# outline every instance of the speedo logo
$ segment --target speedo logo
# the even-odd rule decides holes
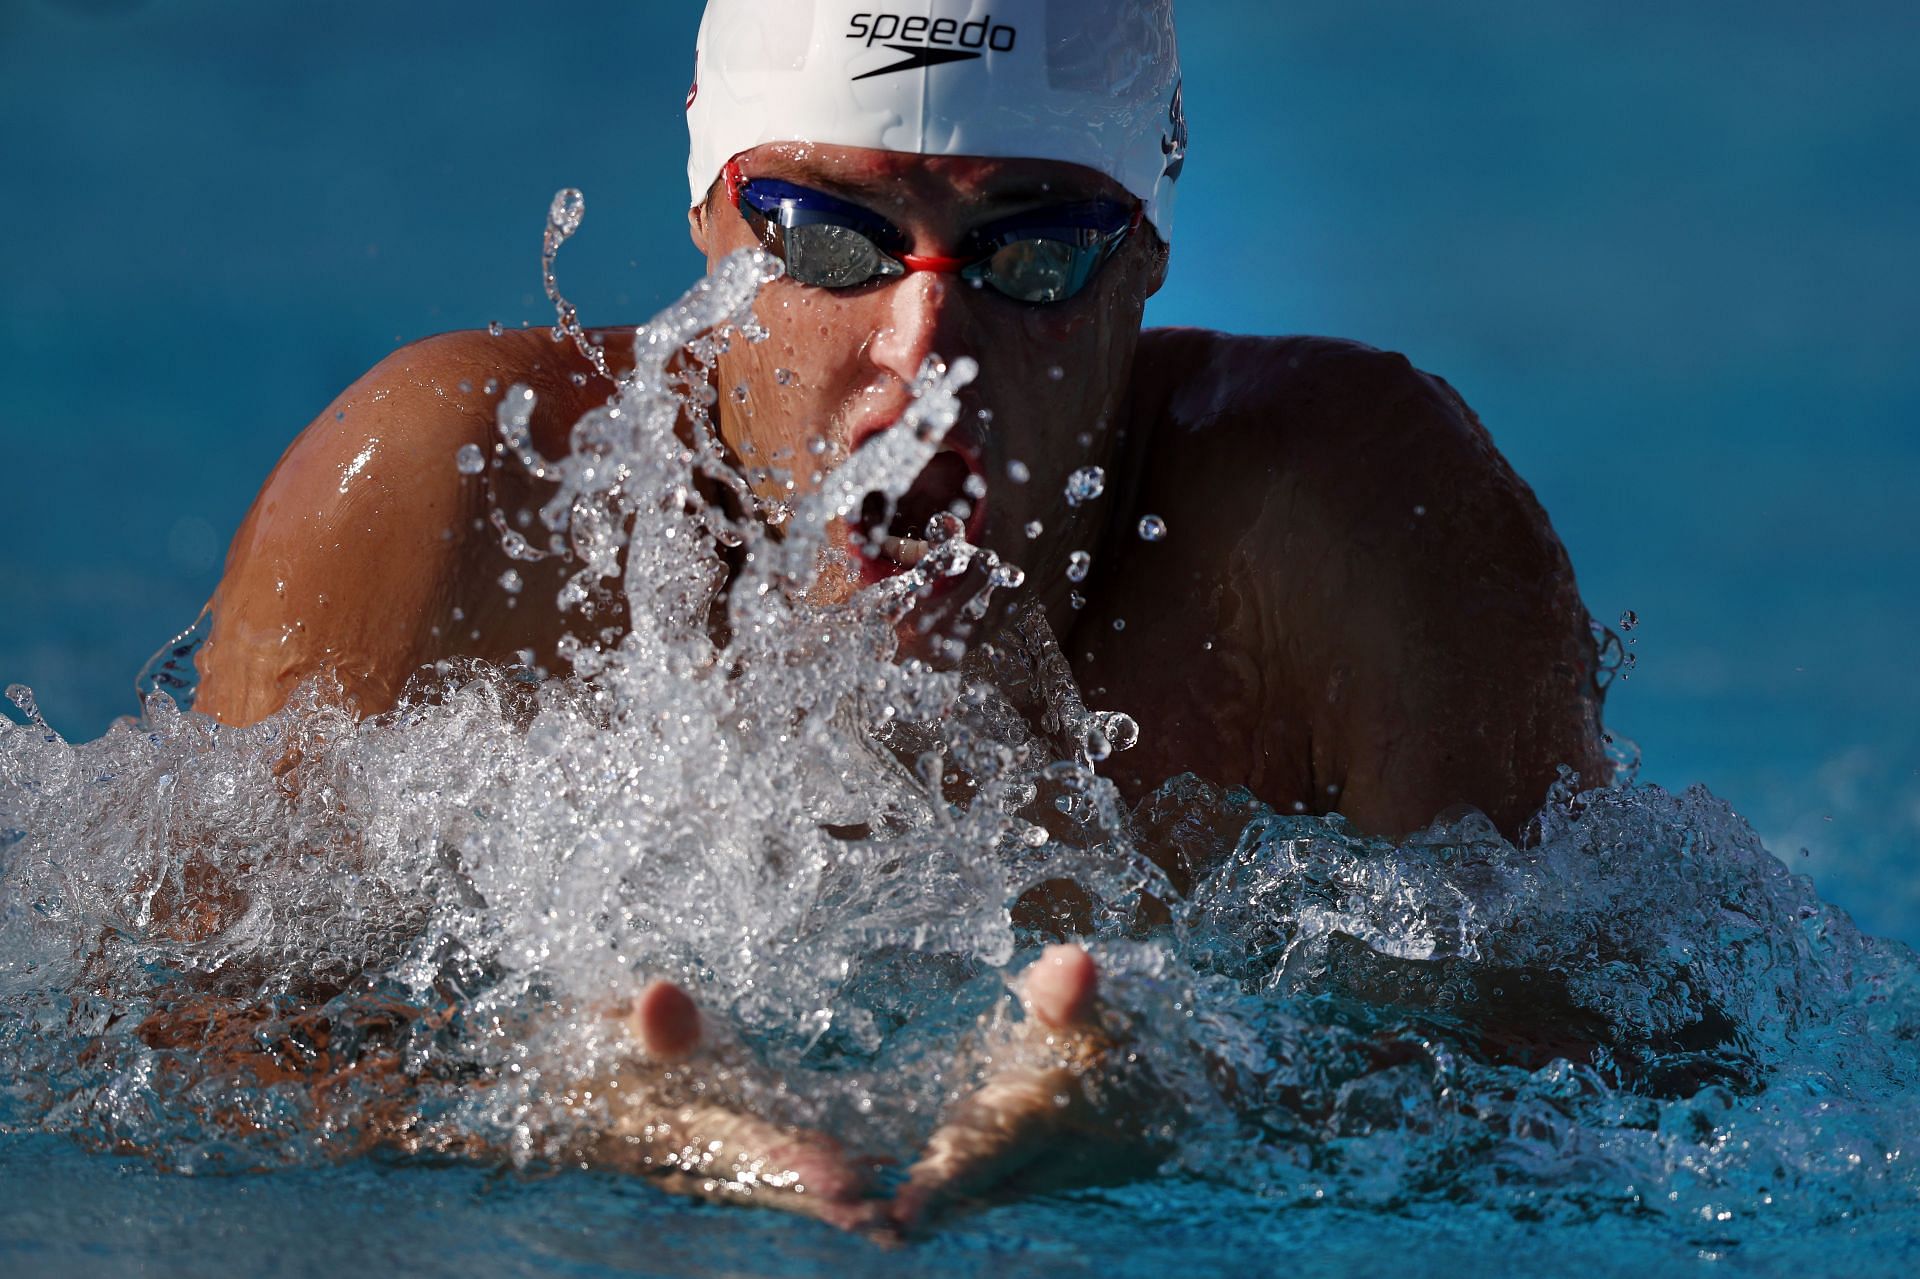
[[[860,40],[870,49],[876,42],[905,55],[904,60],[852,77],[858,80],[982,57],[985,51],[1011,52],[1017,43],[1017,29],[1012,25],[995,23],[988,17],[963,23],[953,18],[904,17],[888,13],[860,13],[852,16],[847,39]]]

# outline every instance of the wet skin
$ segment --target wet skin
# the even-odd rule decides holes
[[[980,361],[937,499],[970,470],[990,486],[967,535],[1029,572],[1021,599],[1042,606],[1092,706],[1134,713],[1142,740],[1105,769],[1134,802],[1180,771],[1243,786],[1281,810],[1341,811],[1364,830],[1398,836],[1461,804],[1480,808],[1511,835],[1539,805],[1561,764],[1602,782],[1594,646],[1568,561],[1541,508],[1452,389],[1394,355],[1337,340],[1240,338],[1193,330],[1140,332],[1142,308],[1166,271],[1166,249],[1143,227],[1073,300],[1032,307],[930,272],[841,292],[776,281],[755,308],[771,339],[732,345],[717,367],[720,435],[761,498],[790,497],[896,417],[928,355]],[[565,452],[568,427],[612,391],[572,347],[535,332],[445,334],[398,351],[350,389],[289,447],[235,538],[214,604],[198,708],[231,724],[270,715],[306,677],[329,671],[361,714],[387,710],[422,668],[457,656],[507,662],[526,650],[550,669],[568,623],[551,606],[567,566],[509,562],[485,516],[541,502],[534,482],[496,469],[491,492],[450,465],[460,444],[492,445],[498,389],[521,381],[539,394],[533,441],[549,457]],[[743,158],[747,174],[799,182],[869,207],[907,233],[921,254],[949,252],[968,229],[1038,205],[1125,193],[1091,171],[1044,162],[912,157],[846,148],[766,146]],[[1050,1096],[1012,1083],[958,1109],[914,1172],[900,1220],[983,1185],[1063,1135]],[[801,1150],[822,1192],[790,1198],[847,1225],[871,1224],[860,1171],[811,1137]],[[711,262],[758,241],[723,197],[691,211],[692,237]],[[886,558],[846,553],[825,567],[818,593],[838,599],[895,568]],[[654,993],[635,1012],[638,1039],[662,1057],[674,1000]],[[1068,473],[1091,464],[1107,468],[1107,495],[1075,510],[1062,495]],[[1089,1026],[1096,976],[1073,960],[1073,1008],[1057,1025]],[[934,639],[960,634],[964,589],[933,601]],[[1094,570],[1078,588],[1063,573],[1071,551],[1090,551]],[[1166,539],[1144,542],[1133,530],[1146,513],[1166,521]],[[495,585],[510,566],[527,580],[516,598]],[[1258,269],[1259,263],[1208,261],[1200,270]],[[990,641],[1001,612],[966,637]],[[590,624],[616,631],[624,619],[605,611]]]

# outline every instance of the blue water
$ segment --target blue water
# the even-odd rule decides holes
[[[1647,777],[1674,787],[1704,781],[1868,932],[1920,944],[1920,689],[1909,654],[1920,627],[1920,360],[1920,169],[1910,157],[1920,19],[1908,5],[1671,7],[1361,3],[1323,9],[1191,0],[1181,20],[1193,138],[1172,275],[1149,320],[1249,331],[1338,333],[1402,351],[1459,387],[1554,516],[1597,617],[1637,612],[1636,672],[1610,695],[1609,721],[1644,747]],[[684,234],[682,100],[697,9],[599,1],[556,10],[344,3],[295,11],[244,3],[38,2],[0,7],[0,231],[15,248],[0,273],[0,431],[9,465],[0,518],[0,680],[31,683],[53,724],[78,741],[130,710],[132,672],[211,592],[222,546],[281,447],[322,403],[399,341],[441,329],[544,320],[536,268],[540,219],[557,186],[585,187],[594,208],[567,275],[588,322],[634,320],[670,300],[700,268]],[[1399,1269],[1449,1271],[1508,1247],[1622,1273],[1718,1251],[1713,1237],[1607,1215],[1597,1227],[1531,1226],[1480,1208],[1358,1216],[1244,1200],[1214,1184],[1172,1183],[997,1210],[963,1224],[925,1253],[888,1258],[798,1223],[684,1207],[636,1186],[585,1176],[530,1182],[460,1170],[354,1168],[213,1181],[167,1178],[32,1137],[0,1146],[9,1184],[33,1169],[34,1194],[0,1197],[0,1256],[24,1272],[203,1270],[222,1251],[239,1268],[299,1270],[369,1247],[447,1273],[708,1269],[812,1269],[1093,1270],[1206,1257],[1346,1273],[1391,1252]],[[1912,1267],[1911,1217],[1825,1224],[1820,1253],[1886,1274]],[[1807,1256],[1760,1234],[1721,1261],[1744,1271],[1806,1270]],[[337,1225],[277,1231],[295,1209]]]
[[[0,1241],[13,1275],[161,1276],[248,1273],[318,1277],[366,1271],[464,1279],[476,1276],[822,1276],[1056,1276],[1289,1274],[1305,1279],[1377,1273],[1385,1257],[1405,1279],[1432,1279],[1523,1267],[1531,1275],[1634,1276],[1688,1273],[1802,1277],[1810,1273],[1910,1274],[1920,1250],[1910,1226],[1879,1219],[1835,1220],[1823,1232],[1820,1255],[1832,1266],[1813,1269],[1791,1237],[1728,1247],[1705,1225],[1690,1238],[1662,1224],[1617,1217],[1572,1230],[1454,1206],[1388,1215],[1322,1207],[1287,1211],[1212,1184],[1178,1180],[1050,1197],[986,1210],[907,1250],[887,1251],[772,1214],[687,1206],[633,1180],[585,1174],[549,1178],[376,1164],[233,1179],[162,1178],[134,1162],[82,1156],[47,1138],[0,1144],[10,1164],[33,1162],[46,1196],[0,1199]]]

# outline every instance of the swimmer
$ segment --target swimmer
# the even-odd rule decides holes
[[[709,263],[756,246],[785,263],[755,308],[769,340],[734,344],[717,359],[715,427],[755,500],[770,510],[896,420],[928,358],[978,360],[960,423],[894,510],[874,501],[848,517],[815,592],[830,602],[898,574],[924,554],[927,518],[951,510],[972,542],[1016,563],[1091,704],[1127,709],[1140,722],[1140,745],[1104,766],[1130,803],[1183,771],[1250,791],[1282,812],[1341,813],[1364,831],[1396,837],[1469,805],[1511,836],[1539,807],[1562,767],[1603,782],[1596,644],[1567,557],[1541,508],[1454,389],[1401,357],[1344,340],[1141,329],[1144,305],[1165,280],[1187,142],[1170,0],[940,0],[892,9],[873,0],[708,0],[688,102],[690,235]],[[564,616],[553,603],[570,565],[509,560],[486,516],[542,503],[541,481],[500,468],[489,492],[452,465],[463,444],[491,450],[500,395],[515,383],[534,389],[533,444],[548,457],[564,454],[571,424],[611,396],[624,331],[598,331],[610,371],[543,331],[441,334],[398,350],[340,396],[287,449],[236,535],[215,597],[196,708],[230,725],[260,721],[313,675],[329,676],[360,715],[388,711],[420,672],[459,657],[563,671],[562,638],[618,636],[620,615]],[[948,1116],[891,1207],[872,1208],[863,1172],[824,1137],[765,1132],[741,1115],[668,1118],[642,1106],[600,1157],[646,1161],[633,1132],[718,1123],[746,1157],[788,1161],[814,1188],[789,1200],[840,1224],[908,1223],[1095,1135],[1103,1120],[1052,1100],[1071,1080],[1006,1077]],[[1066,945],[1029,970],[1024,991],[1036,1027],[1082,1066],[1098,1062],[1098,974],[1085,951]],[[644,1071],[703,1051],[699,1015],[681,990],[654,986],[626,1009]],[[1260,210],[1245,208],[1237,241],[1187,271],[1281,274],[1289,247],[1263,235]],[[923,605],[905,642],[935,647],[960,632],[959,591]],[[968,643],[991,641],[999,613],[973,627]],[[497,584],[510,568],[524,581],[512,595]]]

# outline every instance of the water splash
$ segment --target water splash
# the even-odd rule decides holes
[[[588,617],[617,598],[630,624],[570,643],[571,678],[461,664],[417,684],[394,713],[354,723],[320,684],[261,725],[224,729],[160,696],[94,743],[64,742],[16,695],[27,723],[0,732],[0,1127],[68,1132],[184,1170],[267,1166],[354,1154],[401,1123],[420,1147],[554,1162],[596,1117],[569,1090],[631,1050],[601,1014],[653,975],[682,981],[734,1040],[711,1085],[782,1121],[825,1125],[859,1148],[910,1156],[943,1103],[980,1076],[995,1027],[1012,1017],[1006,979],[1040,935],[1014,908],[1049,880],[1076,883],[1105,984],[1109,1030],[1131,1045],[1153,1104],[1138,1121],[1172,1166],[1290,1201],[1384,1208],[1465,1199],[1524,1215],[1656,1214],[1712,1240],[1912,1206],[1920,1186],[1907,1145],[1920,1115],[1920,984],[1910,952],[1862,937],[1711,794],[1632,786],[1555,797],[1519,844],[1469,816],[1392,844],[1180,776],[1131,813],[1097,768],[1140,734],[1123,712],[1090,710],[1039,614],[947,669],[899,656],[899,631],[937,578],[986,554],[950,530],[917,568],[840,606],[818,604],[806,588],[836,555],[825,528],[876,490],[898,499],[956,421],[971,362],[928,363],[904,418],[793,504],[781,528],[705,493],[739,493],[695,393],[729,343],[763,333],[750,308],[777,263],[736,256],[634,337],[634,370],[553,460],[530,447],[531,392],[510,388],[498,411],[505,456],[553,485],[536,518],[549,553],[574,565],[558,603]],[[998,590],[1021,589],[1017,567],[986,562]]]
[[[556,311],[556,321],[552,334],[556,341],[571,340],[584,358],[608,381],[614,380],[602,350],[581,328],[575,306],[560,292],[554,266],[560,249],[578,230],[584,221],[585,205],[583,192],[573,188],[563,188],[555,194],[550,206],[542,246],[542,276],[545,292]]]

